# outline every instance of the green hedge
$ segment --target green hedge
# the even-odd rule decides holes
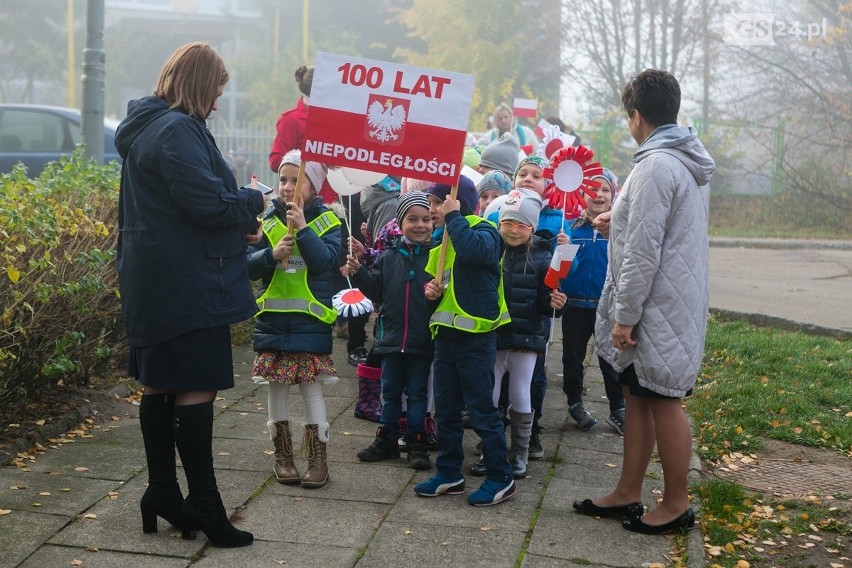
[[[115,164],[101,166],[89,159],[78,149],[72,156],[50,164],[37,179],[29,179],[20,163],[11,173],[0,176],[0,310],[0,418],[13,419],[22,398],[37,396],[57,385],[85,385],[92,376],[99,374],[126,356],[114,259],[116,238],[119,173]]]

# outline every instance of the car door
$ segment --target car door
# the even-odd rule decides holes
[[[71,128],[75,128],[79,139],[79,126],[71,124],[69,118],[59,114],[38,109],[16,108],[0,109],[0,172],[8,172],[21,160],[28,168],[28,175],[33,178],[39,174],[47,162],[57,160],[61,154],[68,154],[74,150],[75,138]]]

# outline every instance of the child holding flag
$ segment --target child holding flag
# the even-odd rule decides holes
[[[459,176],[457,199],[451,196],[451,186],[439,184],[426,189],[431,215],[436,225],[444,225],[447,236],[444,265],[438,267],[442,247],[432,248],[427,271],[436,277],[425,286],[426,299],[439,303],[429,323],[435,339],[434,377],[437,430],[439,450],[436,461],[436,475],[416,485],[413,491],[424,497],[463,494],[466,488],[462,468],[464,458],[462,408],[466,404],[475,431],[482,441],[486,460],[487,478],[478,490],[468,496],[469,505],[488,506],[502,502],[514,495],[515,485],[510,464],[507,459],[507,447],[502,421],[491,397],[496,350],[495,329],[509,321],[503,290],[499,263],[501,239],[494,225],[473,214],[477,204],[476,188],[470,178]]]
[[[584,375],[583,363],[589,339],[594,332],[597,306],[605,280],[608,263],[607,251],[608,239],[592,227],[593,218],[611,209],[612,198],[617,189],[617,178],[605,167],[602,174],[592,178],[601,182],[600,188],[596,190],[597,197],[585,196],[586,207],[581,216],[572,223],[570,229],[571,242],[579,246],[576,258],[582,265],[582,270],[573,272],[562,282],[561,289],[567,296],[567,305],[562,318],[563,344],[563,390],[566,396],[570,414],[581,430],[586,431],[593,427],[597,422],[583,405],[582,398]],[[598,357],[610,409],[607,423],[620,434],[624,436],[624,397],[618,382],[618,373],[603,358]]]
[[[280,483],[300,484],[304,487],[323,487],[328,479],[326,448],[329,427],[321,382],[336,382],[336,371],[330,355],[332,351],[332,327],[338,315],[332,307],[332,272],[339,269],[340,219],[324,205],[316,193],[326,176],[325,166],[307,161],[301,186],[297,188],[301,159],[300,151],[294,150],[284,155],[279,170],[278,196],[264,214],[262,224],[264,237],[259,243],[248,248],[249,277],[254,280],[261,279],[261,293],[257,302],[259,310],[255,324],[253,342],[257,355],[253,372],[269,381],[268,410],[269,416],[268,429],[275,448],[274,474]],[[298,385],[306,406],[305,444],[308,456],[308,468],[301,478],[295,464],[289,424],[288,398],[291,385]]]
[[[547,318],[559,314],[566,301],[565,295],[553,286],[551,290],[544,284],[551,262],[550,235],[546,233],[547,238],[535,235],[542,206],[542,199],[535,191],[516,189],[511,192],[499,211],[499,232],[506,246],[501,263],[505,296],[512,322],[497,330],[497,352],[494,377],[503,377],[504,373],[509,372],[508,393],[511,441],[509,457],[515,480],[526,477],[529,445],[533,421],[530,388],[537,357],[545,353],[548,336]],[[500,401],[501,381],[495,381],[492,399],[495,405]],[[472,473],[478,474],[484,465],[485,456],[472,469]]]

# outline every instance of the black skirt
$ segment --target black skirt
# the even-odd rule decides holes
[[[128,367],[129,376],[134,377],[143,385],[155,388],[178,391],[217,391],[234,387],[230,329],[228,325],[195,330],[153,346],[138,348],[130,347]]]

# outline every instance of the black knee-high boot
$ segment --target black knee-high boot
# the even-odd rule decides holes
[[[157,533],[157,516],[161,517],[177,528],[182,528],[181,515],[183,496],[177,482],[175,448],[173,428],[174,394],[165,394],[144,395],[141,399],[139,410],[140,424],[144,442],[148,472],[148,486],[140,501],[144,533]]]
[[[228,518],[218,490],[213,467],[212,442],[213,416],[213,404],[207,403],[175,407],[174,433],[176,443],[186,475],[189,490],[182,507],[183,539],[194,539],[193,529],[201,529],[213,544],[220,547],[236,547],[250,545],[253,541],[253,534],[239,530],[232,526]]]

